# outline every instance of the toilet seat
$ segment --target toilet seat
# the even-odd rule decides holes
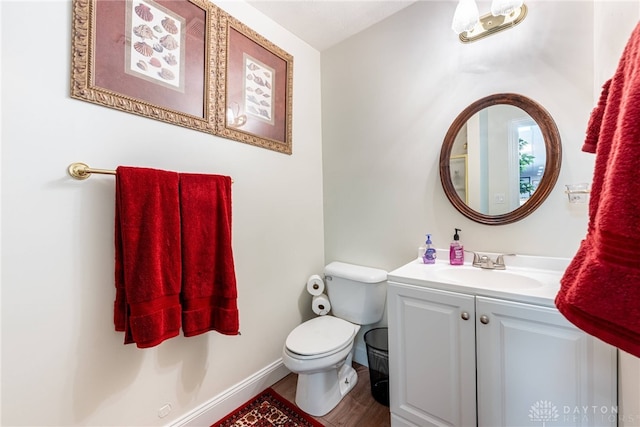
[[[345,320],[332,316],[320,316],[305,322],[295,328],[288,336],[285,343],[286,349],[300,358],[313,358],[330,354],[337,352],[352,344],[354,338],[358,330],[357,326]]]

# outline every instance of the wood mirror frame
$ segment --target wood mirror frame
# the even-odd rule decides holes
[[[446,196],[456,209],[466,217],[476,222],[488,225],[502,225],[519,221],[534,212],[544,201],[549,195],[558,179],[561,163],[561,157],[562,151],[560,134],[552,117],[542,106],[527,97],[518,94],[504,93],[491,95],[474,102],[462,111],[453,122],[446,135],[441,150],[439,164],[441,182]],[[462,128],[472,116],[485,108],[498,104],[505,104],[517,107],[525,111],[538,125],[543,136],[546,150],[546,159],[544,173],[537,188],[526,202],[517,208],[507,213],[496,215],[489,215],[476,211],[468,206],[459,196],[456,191],[450,175],[450,156],[456,137]]]

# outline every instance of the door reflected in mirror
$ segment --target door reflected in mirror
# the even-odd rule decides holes
[[[520,95],[510,94],[499,94],[481,99],[465,109],[451,126],[443,144],[440,161],[440,170],[443,187],[448,198],[461,213],[477,222],[493,225],[510,223],[523,218],[535,210],[548,195],[556,181],[559,172],[561,148],[559,134],[551,116],[540,106],[533,101]]]
[[[469,207],[481,213],[489,215],[503,214],[517,209],[531,197],[539,184],[544,172],[546,159],[546,151],[542,134],[538,125],[523,109],[509,105],[496,105],[484,109],[473,115],[463,126],[455,140],[450,161],[450,176],[457,194]]]

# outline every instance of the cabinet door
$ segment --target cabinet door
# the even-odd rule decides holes
[[[481,297],[476,298],[477,333],[478,427],[515,426],[615,426],[617,417],[616,394],[616,349],[579,330],[564,318],[556,309]]]
[[[475,353],[474,296],[390,283],[388,291],[390,386],[390,407],[392,413],[418,426],[476,426]]]

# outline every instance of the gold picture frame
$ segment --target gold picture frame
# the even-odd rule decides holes
[[[215,93],[216,87],[214,59],[218,40],[219,9],[206,0],[73,0],[71,94],[73,98],[207,133],[215,133]]]
[[[293,57],[289,54],[244,24],[224,12],[220,12],[218,45],[225,48],[219,49],[217,59],[217,89],[216,134],[222,137],[258,146],[286,154],[292,154]]]

